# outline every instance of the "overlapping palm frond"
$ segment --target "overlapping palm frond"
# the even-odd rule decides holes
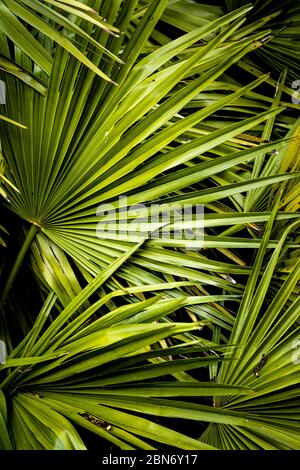
[[[1,41],[7,67],[0,77],[7,83],[7,98],[3,114],[27,127],[17,127],[8,122],[0,121],[2,149],[5,162],[3,177],[12,184],[5,185],[8,236],[0,272],[1,287],[0,330],[8,351],[8,362],[1,367],[0,419],[1,447],[21,449],[86,449],[85,429],[122,449],[147,449],[174,446],[183,449],[298,449],[300,437],[296,418],[299,399],[296,388],[299,365],[293,354],[297,352],[299,319],[298,207],[299,166],[298,155],[299,127],[287,70],[279,77],[267,74],[251,60],[254,51],[265,50],[270,33],[267,12],[256,22],[245,21],[258,10],[245,5],[225,15],[223,9],[183,0],[94,2],[95,17],[85,2],[3,0],[2,4],[32,36],[38,26],[24,17],[39,7],[40,21],[56,25],[37,34],[51,59],[51,68],[46,69],[15,40],[15,48],[3,35]],[[204,207],[204,215],[164,220],[164,210],[175,207],[179,215],[186,208]],[[182,431],[181,418],[193,422],[192,430]],[[197,12],[190,23],[190,6]]]
[[[57,44],[66,50],[101,77],[105,79],[110,80],[81,50],[78,46],[82,41],[87,41],[92,46],[112,59],[120,62],[119,58],[113,54],[105,46],[105,41],[97,41],[102,32],[118,37],[119,30],[107,22],[92,8],[88,4],[77,1],[67,2],[56,0],[52,1],[22,0],[0,0],[0,17],[1,45],[0,68],[17,77],[41,93],[45,93],[44,83],[51,72],[53,65],[53,51]],[[98,29],[96,39],[90,35],[95,25]],[[20,50],[27,56],[20,61]],[[98,1],[95,5],[96,10],[102,2]],[[11,40],[14,45],[9,48]]]
[[[270,305],[266,305],[265,299],[270,286],[287,237],[298,226],[298,222],[291,223],[282,233],[275,249],[265,263],[267,241],[270,235],[273,221],[271,218],[266,228],[259,251],[253,266],[229,341],[239,346],[235,352],[236,365],[233,369],[224,364],[220,367],[219,380],[223,383],[253,388],[256,392],[252,399],[235,399],[220,397],[216,406],[239,413],[250,424],[248,429],[231,425],[209,426],[202,437],[205,441],[224,449],[299,449],[300,436],[298,423],[299,405],[299,392],[297,387],[299,372],[299,319],[300,309],[299,296],[294,296],[293,291],[299,281],[300,273],[299,259],[274,295]],[[263,266],[264,272],[262,276],[258,274]],[[252,420],[259,422],[252,427]]]
[[[119,411],[119,407],[100,405],[101,397],[114,399],[120,395],[140,400],[144,395],[174,397],[184,395],[198,397],[205,397],[224,393],[237,395],[251,392],[247,388],[216,385],[198,382],[184,371],[194,369],[200,370],[204,367],[222,361],[224,347],[218,345],[202,346],[196,336],[187,344],[180,340],[180,335],[186,331],[199,330],[205,325],[201,322],[189,323],[157,322],[162,318],[185,305],[202,304],[222,300],[222,296],[184,296],[179,299],[164,299],[155,293],[166,286],[151,285],[154,296],[150,299],[119,307],[105,314],[105,305],[112,296],[105,296],[82,310],[85,303],[116,270],[140,247],[140,243],[102,272],[65,307],[53,321],[49,323],[56,300],[56,294],[50,293],[32,328],[24,339],[10,354],[0,371],[2,378],[1,388],[4,393],[1,414],[1,439],[3,448],[30,449],[84,449],[85,445],[71,423],[80,428],[85,428],[122,449],[153,449],[160,444],[172,446],[175,440],[178,448],[212,449],[213,447],[154,421]],[[176,346],[161,348],[160,341],[170,336],[177,337],[179,342]],[[152,380],[171,375],[178,380],[165,383]],[[147,288],[131,288],[128,293],[146,292]],[[10,417],[5,411],[5,395],[10,403]],[[114,297],[123,297],[124,290],[113,292]],[[192,355],[191,359],[182,358],[182,354]],[[214,346],[219,353],[211,350]]]
[[[286,0],[282,1],[257,0],[254,2],[254,8],[249,19],[249,24],[245,27],[252,32],[252,28],[263,27],[266,25],[270,30],[270,36],[266,42],[265,46],[255,52],[255,62],[259,61],[263,69],[269,69],[279,74],[288,67],[288,81],[290,85],[299,79],[299,70],[300,60],[299,49],[300,37],[299,33],[300,11],[299,5],[292,0]],[[247,3],[247,1],[243,1],[227,0],[226,5],[229,12]]]
[[[203,135],[201,123],[216,111],[237,100],[245,93],[261,83],[264,77],[244,88],[225,96],[208,107],[201,109],[185,119],[179,119],[178,112],[241,57],[258,44],[254,42],[257,36],[226,45],[227,57],[220,62],[220,58],[224,53],[222,45],[237,27],[237,22],[210,40],[208,44],[176,62],[169,62],[197,41],[244,14],[247,8],[223,17],[191,33],[138,60],[139,54],[164,6],[163,2],[151,3],[136,32],[127,44],[122,56],[126,63],[111,76],[118,83],[118,87],[95,80],[94,74],[81,67],[67,52],[57,49],[53,72],[56,79],[50,83],[48,97],[33,99],[35,92],[16,80],[9,82],[7,110],[14,117],[18,106],[13,97],[22,94],[26,106],[19,111],[25,125],[34,116],[41,125],[38,133],[35,126],[25,131],[4,129],[3,145],[16,185],[21,188],[22,195],[10,194],[11,208],[24,219],[38,227],[54,242],[93,275],[128,247],[133,240],[130,233],[123,241],[111,239],[109,243],[96,237],[97,221],[96,212],[99,205],[108,201],[117,211],[121,208],[118,196],[128,194],[127,206],[156,201],[186,203],[189,195],[169,197],[205,178],[212,178],[221,186],[227,183],[218,174],[285,144],[281,142],[251,147],[232,144],[234,138],[279,113],[281,109],[275,108],[244,120]],[[223,188],[207,190],[192,197],[197,203],[212,202],[226,196],[238,194],[250,188],[295,177],[292,175],[270,175],[264,180],[240,181]],[[194,138],[177,148],[176,140],[188,130],[194,132]],[[231,286],[228,281],[214,278],[213,283],[222,287]],[[180,83],[200,70],[202,74],[190,83]],[[228,149],[218,157],[218,149],[225,143]],[[135,281],[141,282],[140,266]],[[173,274],[175,270],[166,266],[166,272]],[[208,156],[216,150],[218,158]],[[120,38],[112,38],[118,45]],[[214,68],[209,59],[213,55]],[[55,119],[55,115],[61,116],[59,121]]]

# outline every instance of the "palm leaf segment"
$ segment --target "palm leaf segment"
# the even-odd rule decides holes
[[[293,151],[290,139],[258,145],[247,133],[252,129],[259,132],[266,121],[280,128],[282,107],[280,96],[271,108],[262,95],[251,91],[270,78],[263,76],[243,87],[224,86],[221,76],[235,63],[242,64],[246,54],[262,45],[263,32],[231,41],[249,8],[243,8],[206,24],[159,48],[149,47],[154,29],[166,6],[165,1],[155,1],[137,16],[137,27],[132,35],[130,22],[137,3],[130,1],[122,10],[103,7],[103,15],[125,35],[108,37],[109,50],[125,64],[114,64],[90,46],[94,46],[83,34],[80,51],[119,86],[97,79],[93,67],[83,67],[74,51],[51,36],[60,46],[55,48],[49,77],[46,97],[14,78],[9,81],[6,114],[28,128],[22,129],[3,123],[3,149],[8,168],[7,175],[20,192],[7,188],[11,210],[32,225],[24,252],[32,244],[32,263],[37,275],[47,288],[53,289],[26,339],[10,351],[2,385],[5,395],[1,395],[1,434],[4,448],[84,448],[85,444],[72,424],[84,427],[122,448],[147,448],[176,441],[179,448],[292,448],[297,448],[299,441],[297,426],[287,415],[287,409],[295,414],[297,408],[296,369],[286,353],[296,343],[299,306],[294,296],[300,268],[292,261],[288,273],[273,281],[282,253],[288,247],[297,248],[289,238],[295,226],[284,221],[294,216],[284,210],[292,200],[279,201],[272,213],[265,203],[257,212],[258,191],[266,198],[279,184],[292,194],[291,182],[298,174],[287,173],[283,157]],[[204,204],[212,212],[203,219],[213,233],[200,242],[188,240],[194,249],[216,247],[231,260],[226,263],[210,259],[197,251],[184,251],[186,240],[144,238],[129,231],[123,239],[114,235],[113,224],[130,214],[132,205],[143,203],[146,216],[151,202]],[[211,423],[198,440],[144,418],[131,415],[130,411],[166,418],[175,416]],[[248,115],[243,119],[220,126],[210,118],[221,110],[246,105]],[[237,299],[244,286],[233,282],[228,273],[239,276],[251,273],[236,317],[217,302]],[[109,203],[116,212],[103,239],[96,236],[100,205]],[[259,249],[252,272],[231,249],[242,245]],[[219,384],[201,383],[185,371],[208,365],[211,375],[219,375]],[[171,321],[172,313],[183,306],[190,318],[200,317],[202,324],[176,324]],[[232,236],[246,226],[251,231],[268,220],[264,239]],[[31,59],[19,52],[12,57],[4,40],[5,55],[22,69],[33,71]],[[190,404],[182,400],[166,399],[187,396],[213,396],[214,406]],[[74,261],[90,284],[82,291],[65,254]],[[234,345],[233,351],[218,371],[220,341]],[[206,325],[207,318],[214,341],[201,340],[192,330]],[[176,382],[153,382],[153,378],[166,376],[166,367]],[[276,288],[275,300],[266,307],[263,300]],[[214,228],[225,224],[233,227],[217,236]],[[5,396],[13,405],[13,415],[7,418]],[[162,290],[163,297],[143,297],[150,291]],[[103,289],[98,302],[89,302],[90,295]],[[205,107],[205,92],[218,91]],[[174,345],[166,349],[164,340],[175,335]],[[217,201],[228,197],[235,211]],[[217,295],[211,297],[204,286],[217,288]],[[125,301],[120,308],[111,301],[118,296]],[[254,102],[262,111],[258,114],[250,112]],[[105,47],[104,31],[96,38]],[[273,130],[267,123],[264,139]],[[114,272],[129,286],[124,289]],[[196,295],[186,295],[187,290],[196,288]],[[16,96],[27,105],[20,109]],[[275,331],[275,322],[279,317],[281,327]],[[185,118],[188,107],[197,108]],[[296,123],[288,138],[298,132]],[[178,275],[190,281],[175,282]],[[153,343],[158,345],[156,352],[148,349]],[[175,358],[171,365],[165,356]],[[128,194],[126,201],[118,196]],[[163,319],[163,323],[148,324]]]

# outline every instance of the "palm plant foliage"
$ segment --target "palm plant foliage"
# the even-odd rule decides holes
[[[0,369],[0,446],[4,449],[84,449],[92,447],[131,449],[285,449],[300,449],[299,404],[299,231],[299,107],[291,84],[299,71],[299,51],[285,46],[298,40],[299,10],[290,2],[256,1],[253,6],[241,1],[214,2],[214,6],[191,0],[68,0],[0,0],[1,80],[6,84],[6,104],[1,104],[0,215],[0,331],[2,362]],[[204,219],[193,216],[183,222],[175,218],[167,223],[169,235],[160,208],[173,206],[180,210],[187,206],[203,205]],[[140,220],[151,216],[156,205],[156,224],[139,232]]]

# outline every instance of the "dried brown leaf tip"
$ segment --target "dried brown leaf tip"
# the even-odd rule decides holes
[[[267,361],[267,357],[266,354],[262,354],[262,356],[258,364],[254,370],[254,373],[257,378],[260,377],[260,372],[262,368],[263,368]]]

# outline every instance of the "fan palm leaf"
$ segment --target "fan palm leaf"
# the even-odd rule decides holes
[[[297,381],[298,377],[299,281],[298,149],[299,120],[295,117],[296,104],[290,102],[289,71],[284,71],[279,79],[262,72],[262,66],[251,62],[252,53],[273,45],[270,36],[278,12],[261,10],[227,1],[230,13],[223,15],[222,9],[180,0],[94,2],[95,15],[86,2],[54,0],[4,0],[0,2],[2,31],[0,69],[7,91],[3,114],[10,117],[0,121],[4,168],[0,177],[5,183],[5,201],[1,203],[6,228],[18,226],[14,233],[3,236],[8,246],[0,266],[1,286],[0,333],[9,354],[1,368],[0,418],[1,446],[8,449],[86,449],[85,430],[122,449],[154,449],[175,445],[181,449],[298,449],[299,441]],[[199,217],[175,218],[187,208],[201,208]],[[192,432],[181,431],[181,418],[193,423]],[[197,13],[190,24],[190,4]],[[168,26],[164,32],[159,29],[161,19]],[[256,20],[247,23],[250,14]]]

